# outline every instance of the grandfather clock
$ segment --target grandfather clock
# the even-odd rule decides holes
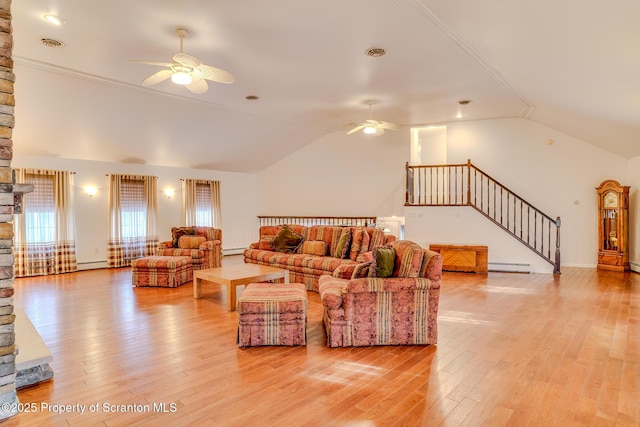
[[[630,270],[628,245],[629,231],[629,186],[621,186],[616,180],[606,180],[596,189],[598,197],[598,269],[618,271],[625,271]]]

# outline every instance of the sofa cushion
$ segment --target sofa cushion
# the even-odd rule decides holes
[[[178,247],[182,249],[198,249],[200,245],[206,241],[206,237],[202,236],[190,235],[182,235],[178,240]]]
[[[201,226],[195,226],[195,235],[205,237],[205,241],[218,240],[222,240],[222,229],[213,227]]]
[[[344,228],[341,233],[340,237],[337,244],[334,256],[342,259],[346,258],[349,252],[351,240],[351,228]]]
[[[303,241],[303,235],[293,232],[289,227],[285,225],[280,230],[275,236],[272,241],[271,245],[274,250],[278,252],[289,253],[294,253]]]
[[[326,255],[327,249],[326,243],[323,241],[304,241],[302,244],[302,251],[301,249],[302,254],[306,254],[313,255],[322,256]]]
[[[370,239],[368,250],[371,250],[379,246],[383,246],[387,244],[386,235],[383,230],[378,229],[370,227],[364,228],[368,232]]]
[[[335,226],[315,225],[310,227],[309,228],[307,234],[305,237],[306,240],[321,240],[325,242],[327,246],[327,256],[335,256],[335,250],[339,239],[342,232],[343,227]]]
[[[262,250],[273,250],[271,243],[273,241],[273,237],[269,238],[264,238],[259,241],[256,248]]]
[[[352,274],[351,279],[355,279],[368,277],[370,268],[371,268],[372,262],[367,262],[360,264],[356,265]]]
[[[394,248],[396,255],[394,277],[407,277],[414,278],[419,277],[424,253],[423,248],[417,244],[413,242],[405,240],[391,242],[390,246]]]
[[[177,248],[179,243],[179,238],[184,235],[194,235],[195,233],[195,227],[172,227],[171,231],[172,235],[172,247]]]
[[[388,278],[393,277],[396,257],[396,253],[394,249],[390,247],[378,247],[373,250],[373,260],[369,272],[369,277]]]
[[[370,239],[369,235],[366,230],[362,227],[357,227],[352,230],[352,241],[349,254],[349,258],[355,262],[357,257],[360,253],[369,251],[369,245]]]

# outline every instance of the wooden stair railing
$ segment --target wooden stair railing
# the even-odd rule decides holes
[[[560,216],[554,219],[540,210],[475,166],[469,161],[465,164],[433,165],[406,165],[406,195],[405,206],[470,206],[552,265],[555,273],[560,273]]]
[[[289,224],[294,224],[307,226],[318,225],[343,226],[375,226],[376,220],[376,216],[293,216],[258,216],[259,226],[268,225],[266,226]]]

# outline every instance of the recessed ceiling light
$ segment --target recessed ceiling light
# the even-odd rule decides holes
[[[48,47],[55,48],[60,48],[64,46],[64,43],[60,41],[54,39],[48,38],[41,38],[40,40],[42,44],[43,44]]]
[[[366,52],[367,55],[373,57],[379,57],[385,55],[386,53],[385,49],[381,48],[370,48],[372,49],[368,49]]]
[[[59,26],[66,22],[66,21],[58,16],[49,14],[45,14],[43,17],[46,21],[54,25]]]

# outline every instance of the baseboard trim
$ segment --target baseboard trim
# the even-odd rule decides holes
[[[229,249],[223,249],[222,251],[223,255],[236,255],[243,254],[243,253],[246,248],[233,248]]]
[[[82,270],[101,269],[106,268],[108,267],[106,259],[102,261],[91,261],[78,263],[78,270]]]

